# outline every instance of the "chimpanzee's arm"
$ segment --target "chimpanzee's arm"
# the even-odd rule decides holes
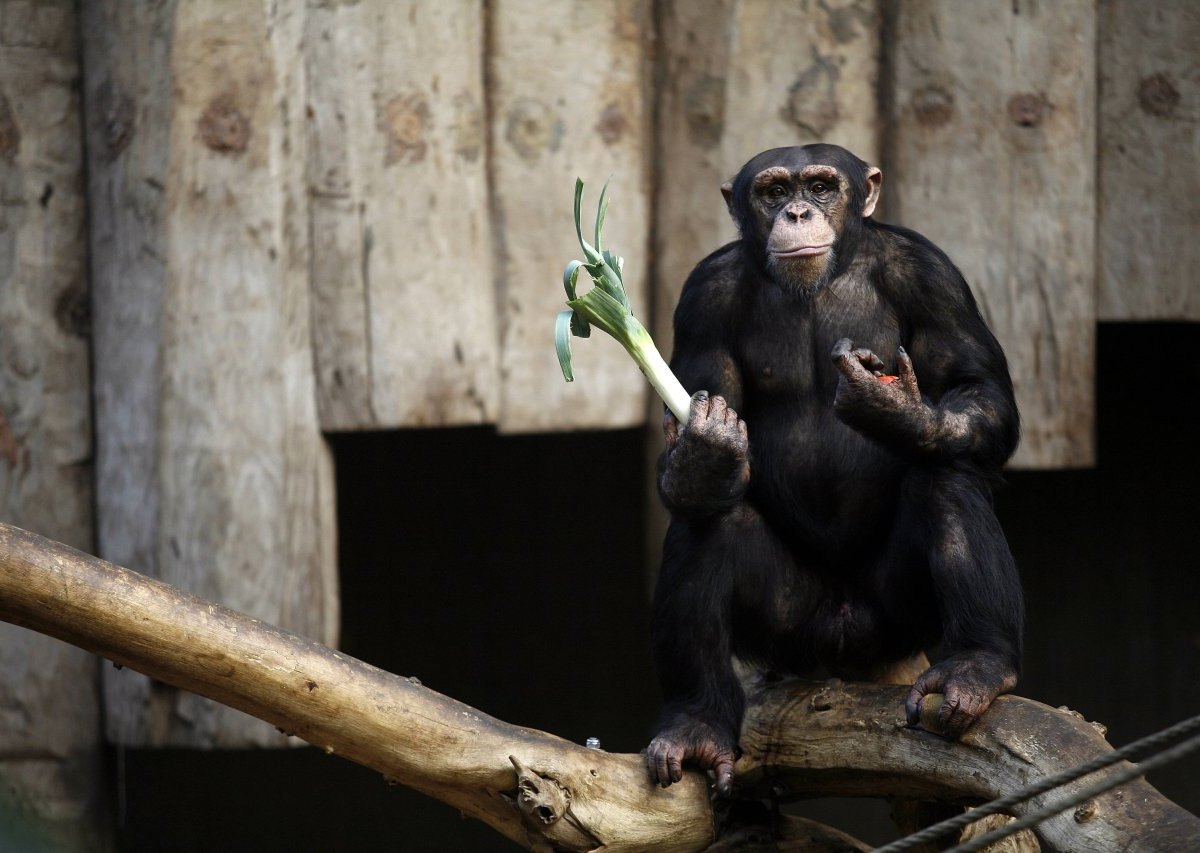
[[[658,485],[664,505],[676,516],[698,518],[735,507],[747,489],[750,473],[748,430],[735,411],[742,398],[742,377],[727,342],[736,280],[722,258],[734,251],[728,246],[699,265],[685,285],[675,316],[675,348],[670,366],[685,387],[694,392],[688,424],[680,425],[669,411],[664,415],[665,452],[660,456]]]
[[[860,432],[906,455],[938,461],[968,460],[984,470],[998,470],[1015,450],[1019,432],[1017,411],[1005,355],[980,315],[972,295],[958,270],[930,243],[912,245],[917,260],[898,273],[909,278],[892,288],[908,346],[896,353],[896,382],[883,382],[875,375],[882,366],[879,356],[866,350],[855,350],[851,341],[841,340],[832,355],[841,374],[836,403],[838,416]]]

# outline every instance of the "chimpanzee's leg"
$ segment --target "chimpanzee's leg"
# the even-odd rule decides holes
[[[906,489],[907,495],[925,507],[928,569],[941,626],[941,643],[945,658],[917,678],[906,703],[909,724],[918,723],[921,699],[926,693],[942,693],[945,698],[938,719],[949,736],[960,736],[987,708],[995,697],[1015,685],[1020,665],[1023,619],[1023,601],[1018,572],[992,505],[989,482],[973,472],[951,469],[932,469],[915,476],[916,489]]]
[[[745,696],[732,664],[735,599],[777,581],[776,574],[787,572],[792,558],[765,522],[748,504],[742,503],[730,511],[701,521],[672,520],[664,545],[663,564],[656,591],[652,619],[652,640],[664,701],[658,732],[647,750],[647,763],[652,779],[665,787],[681,778],[683,763],[689,761],[714,772],[719,793],[730,794]],[[766,633],[771,614],[764,614],[758,629]],[[788,588],[785,580],[774,587],[782,593]],[[739,636],[738,641],[745,648],[747,638]]]

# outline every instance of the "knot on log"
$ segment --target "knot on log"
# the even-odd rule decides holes
[[[513,755],[508,758],[518,773],[515,797],[505,796],[520,812],[523,824],[529,833],[533,849],[576,851],[583,853],[599,848],[603,845],[570,814],[571,795],[555,779],[543,776],[525,766]]]

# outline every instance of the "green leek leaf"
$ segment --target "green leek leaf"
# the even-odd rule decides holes
[[[555,330],[555,339],[557,356],[565,381],[573,382],[573,374],[571,362],[571,348],[570,341],[575,312],[569,309],[559,312],[556,317]]]

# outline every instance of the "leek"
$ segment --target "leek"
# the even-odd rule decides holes
[[[573,260],[566,266],[563,277],[568,309],[558,313],[555,326],[555,342],[559,362],[565,381],[574,380],[571,362],[571,336],[589,338],[593,325],[607,333],[623,345],[667,406],[681,423],[687,422],[691,399],[660,354],[647,330],[633,315],[623,284],[623,259],[602,246],[602,232],[607,206],[607,181],[602,189],[597,211],[593,246],[584,239],[580,214],[584,182],[578,178],[575,189],[574,214],[577,236],[586,260]],[[577,285],[580,269],[585,269],[596,285],[584,295],[577,295]]]

